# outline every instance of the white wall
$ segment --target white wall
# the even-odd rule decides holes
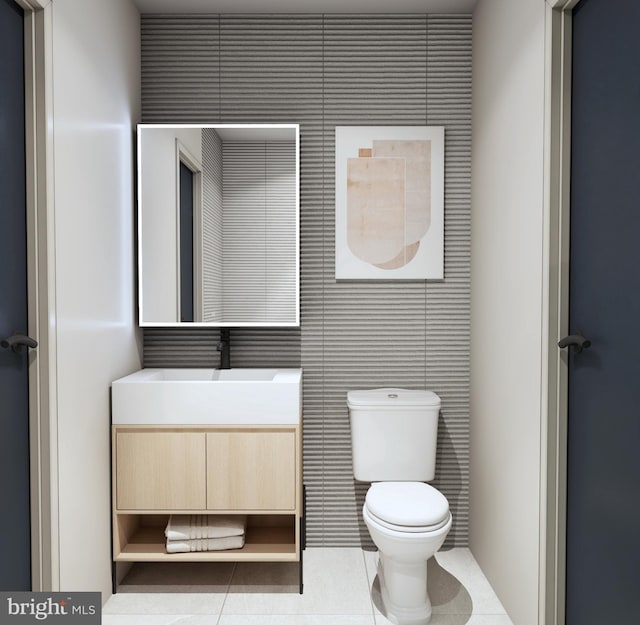
[[[54,0],[52,13],[53,105],[55,248],[55,273],[59,471],[60,589],[102,591],[104,601],[111,595],[109,420],[110,416],[109,382],[140,367],[140,356],[134,312],[133,205],[133,128],[139,116],[140,55],[139,14],[128,0]]]
[[[144,322],[157,322],[178,321],[178,254],[176,138],[198,162],[202,162],[202,131],[197,128],[153,128],[142,131],[140,143],[141,155],[141,173],[139,182],[141,186],[142,232],[143,311]]]
[[[538,579],[541,416],[544,410],[541,397],[542,335],[544,77],[545,59],[545,0],[479,0],[473,18],[472,292],[471,493],[471,549],[516,625],[538,624]]]

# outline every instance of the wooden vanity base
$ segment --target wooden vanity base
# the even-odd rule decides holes
[[[302,593],[303,504],[301,426],[131,426],[113,425],[112,435],[113,562],[228,562],[255,561],[300,562],[300,589]],[[240,514],[248,516],[244,548],[219,551],[167,554],[164,531],[171,514]],[[114,593],[116,586],[114,565]]]

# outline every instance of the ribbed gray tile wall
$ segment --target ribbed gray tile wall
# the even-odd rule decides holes
[[[266,195],[266,234],[267,248],[266,252],[267,318],[282,322],[295,323],[296,319],[298,287],[297,256],[297,244],[296,192],[297,186],[296,169],[296,141],[275,141],[266,143],[266,178],[267,182]]]
[[[202,193],[203,197],[202,244],[203,322],[223,322],[223,198],[222,169],[222,142],[216,131],[210,128],[204,128],[202,132]]]
[[[471,85],[471,16],[400,15],[182,16],[142,16],[142,100],[144,121],[298,122],[301,126],[301,328],[297,330],[233,330],[233,366],[301,365],[304,369],[304,477],[308,493],[308,544],[325,546],[371,544],[359,513],[368,485],[353,482],[346,394],[349,389],[397,386],[434,389],[443,399],[435,485],[448,497],[455,521],[447,545],[468,544],[470,221]],[[446,127],[445,202],[445,279],[441,282],[334,282],[334,129],[336,125],[396,125],[442,125]],[[186,366],[216,363],[216,331],[146,330],[145,335],[145,366],[175,365]]]
[[[223,287],[224,319],[250,323],[270,321],[274,323],[294,323],[296,319],[296,225],[295,214],[296,178],[295,141],[243,141],[223,140],[223,241],[224,275]]]

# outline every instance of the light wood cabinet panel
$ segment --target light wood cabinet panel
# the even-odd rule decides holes
[[[206,471],[205,432],[116,432],[116,494],[117,508],[121,510],[177,510],[186,509],[201,510],[206,508]]]
[[[296,435],[294,431],[238,431],[236,432],[212,432],[207,434],[207,508],[211,510],[296,510]]]

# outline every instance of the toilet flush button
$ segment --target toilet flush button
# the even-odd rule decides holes
[[[388,396],[388,398],[397,398],[398,396],[398,394],[394,393],[390,393],[386,396]]]

